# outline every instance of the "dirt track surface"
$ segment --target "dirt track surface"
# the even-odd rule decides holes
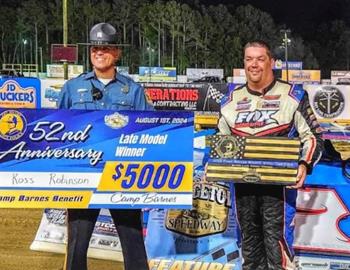
[[[0,270],[63,270],[64,255],[55,253],[31,251],[29,248],[34,238],[41,219],[43,210],[39,209],[0,209]],[[122,270],[124,269],[121,263],[105,260],[89,259],[89,270]]]

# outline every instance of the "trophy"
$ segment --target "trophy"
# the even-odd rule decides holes
[[[207,145],[210,146],[210,154],[207,166],[206,177],[207,181],[231,181],[241,183],[271,184],[286,185],[292,185],[296,183],[296,179],[300,150],[300,143],[299,139],[293,139],[281,137],[244,137],[228,135],[215,135],[207,137]]]

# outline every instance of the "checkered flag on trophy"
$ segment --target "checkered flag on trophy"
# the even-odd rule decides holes
[[[220,104],[221,100],[225,95],[226,94],[224,94],[215,88],[210,84],[208,86],[208,97],[212,99],[217,103]]]

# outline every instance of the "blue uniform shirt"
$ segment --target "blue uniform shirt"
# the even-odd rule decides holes
[[[127,77],[116,73],[116,77],[106,85],[101,82],[95,77],[95,74],[92,70],[91,72],[82,74],[78,77],[67,81],[63,86],[58,101],[58,108],[67,109],[107,110],[154,110],[151,104],[148,103],[146,99],[143,87]],[[99,100],[93,100],[92,89],[99,89],[102,93],[102,98]]]

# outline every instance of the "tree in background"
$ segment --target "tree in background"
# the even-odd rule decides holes
[[[1,52],[0,57],[1,55],[0,61],[3,63],[12,63],[23,60],[23,37],[27,30],[25,24],[22,19],[18,20],[16,15],[18,11],[14,8],[5,7],[2,7],[3,14],[0,17],[0,47]],[[13,27],[8,27],[10,25]]]
[[[319,60],[319,63],[322,68],[322,72],[328,77],[330,76],[330,70],[349,70],[349,61],[350,39],[350,29],[346,25],[344,21],[335,20],[329,23],[325,23],[321,25],[317,30],[318,35],[318,39],[313,42],[313,46],[316,58]],[[327,32],[327,35],[323,34]]]
[[[300,36],[292,35],[291,38],[292,41],[289,47],[289,60],[292,61],[302,61],[303,63],[303,69],[319,69],[319,66],[317,60],[314,56],[310,48],[311,47],[306,46],[304,41]]]
[[[270,43],[277,50],[283,41],[279,30],[284,27],[275,23],[270,15],[250,5],[239,6],[229,5],[204,6],[197,0],[190,1],[134,0],[68,0],[68,44],[86,43],[89,39],[89,30],[93,24],[106,20],[116,26],[120,33],[118,42],[129,45],[123,48],[123,57],[119,65],[129,66],[132,72],[137,72],[138,66],[176,66],[178,74],[184,74],[187,67],[208,68],[223,68],[226,76],[232,75],[232,68],[242,67],[242,48],[247,41],[253,39],[263,39]],[[61,44],[63,39],[62,20],[62,0],[16,0],[10,1],[0,0],[2,8],[2,15],[0,19],[0,63],[38,63],[38,48],[42,49],[44,64],[50,63],[50,50],[51,44]],[[345,21],[335,21],[321,26],[317,29],[318,37],[315,41],[305,40],[292,30],[289,54],[289,60],[303,61],[304,67],[311,69],[322,67],[322,74],[329,74],[330,69],[349,69],[350,61],[350,30]],[[90,68],[88,47],[79,45],[79,64],[84,64],[86,70]]]

